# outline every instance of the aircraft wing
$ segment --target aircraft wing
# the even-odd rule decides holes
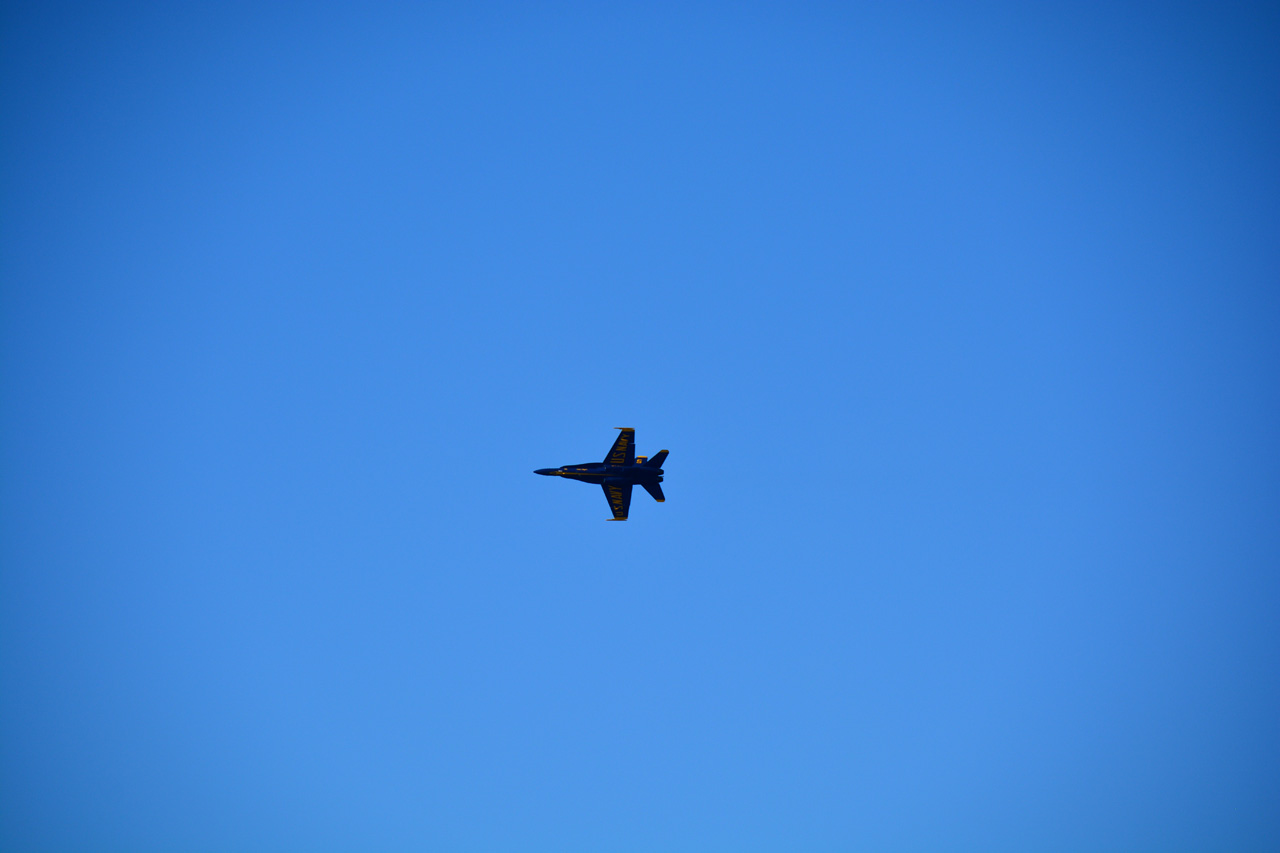
[[[627,520],[633,487],[631,484],[619,485],[603,484],[602,488],[613,513],[613,520]]]
[[[605,458],[605,464],[630,466],[635,464],[634,428],[618,428],[621,430],[611,449]]]

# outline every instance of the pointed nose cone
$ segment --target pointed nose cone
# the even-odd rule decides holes
[[[544,468],[542,469],[536,469],[534,473],[542,475],[551,476],[559,474],[559,470],[555,468]]]

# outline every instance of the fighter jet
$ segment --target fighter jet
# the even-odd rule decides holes
[[[590,463],[552,468],[537,469],[534,473],[549,476],[557,476],[589,483],[600,484],[612,511],[614,521],[627,521],[633,486],[639,483],[657,502],[664,502],[665,498],[660,485],[664,472],[661,466],[668,455],[668,450],[664,449],[651,458],[635,455],[633,428],[616,428],[622,430],[602,463]]]

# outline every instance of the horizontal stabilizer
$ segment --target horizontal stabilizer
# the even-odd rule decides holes
[[[641,484],[650,495],[658,502],[665,502],[665,497],[661,487],[658,483],[642,482]]]
[[[656,468],[660,468],[670,452],[664,448],[644,463],[644,467]]]

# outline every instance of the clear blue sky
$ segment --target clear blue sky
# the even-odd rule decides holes
[[[1280,848],[1280,19],[1273,4],[264,4],[68,4],[5,3],[0,34],[0,849],[20,851],[1260,851]],[[627,524],[612,524],[599,488],[533,476],[533,468],[602,459],[617,426],[635,426],[640,453],[670,448],[665,505],[638,493]]]

